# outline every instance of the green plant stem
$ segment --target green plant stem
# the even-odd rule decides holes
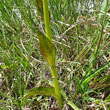
[[[60,108],[62,108],[62,101],[59,87],[58,82],[57,74],[56,69],[56,67],[55,66],[51,67],[52,75],[52,76],[55,89],[55,92],[57,96],[61,99],[59,103]]]
[[[43,0],[43,4],[44,18],[45,28],[47,36],[47,37],[51,42],[52,40],[52,35],[50,25],[49,17],[48,4],[48,0]]]
[[[48,40],[49,39],[52,43],[52,35],[50,25],[49,15],[48,6],[48,0],[43,0],[43,4],[44,18],[45,28]],[[62,101],[60,91],[58,83],[57,74],[55,64],[52,66],[51,67],[52,74],[54,86],[56,95],[60,98],[58,99],[61,99],[59,102],[59,107],[62,108]]]

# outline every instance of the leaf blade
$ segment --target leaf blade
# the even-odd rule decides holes
[[[42,95],[52,96],[57,99],[58,103],[62,102],[61,101],[60,98],[56,95],[54,89],[50,87],[41,86],[36,88],[31,89],[25,93],[24,97],[23,95],[23,100],[26,100],[24,99],[31,96]]]
[[[41,31],[37,31],[37,35],[39,39],[40,51],[45,60],[48,62],[51,67],[53,67],[55,64],[55,56],[56,50],[54,44],[44,35]]]

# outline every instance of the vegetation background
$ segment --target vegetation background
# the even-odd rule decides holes
[[[66,95],[64,103],[62,110],[73,110],[71,106],[65,100],[69,100],[82,110],[110,110],[110,5],[109,0],[103,1],[105,0],[49,0],[49,6],[51,26],[52,31],[53,41],[56,47],[56,64],[60,87],[64,91]],[[42,21],[42,17],[38,10],[37,4],[37,0],[0,0],[0,110],[58,110],[57,101],[53,97],[49,96],[39,96],[28,98],[24,104],[22,104],[22,98],[27,90],[32,89],[30,88],[38,87],[42,85],[47,86],[51,86],[52,80],[49,67],[46,61],[42,57],[39,51],[39,42],[37,36],[36,29],[40,28],[45,34],[45,29],[44,25]]]

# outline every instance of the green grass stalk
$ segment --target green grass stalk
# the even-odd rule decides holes
[[[44,18],[45,28],[47,36],[47,37],[51,42],[52,40],[52,35],[50,25],[49,17],[48,4],[48,0],[43,0],[43,4]]]

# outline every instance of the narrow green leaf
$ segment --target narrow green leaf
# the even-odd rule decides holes
[[[73,102],[69,101],[66,103],[71,106],[74,110],[80,110]]]
[[[25,93],[24,98],[23,96],[23,100],[28,97],[32,96],[41,95],[46,95],[55,97],[60,104],[61,99],[60,101],[60,98],[55,94],[55,90],[54,89],[49,87],[42,86],[40,87],[31,89]]]
[[[43,1],[41,0],[37,0],[37,7],[39,12],[41,16],[42,21],[44,21],[44,17],[43,8]]]
[[[8,104],[13,104],[13,102],[12,101],[0,100],[0,104],[4,103],[3,104],[5,103]],[[16,103],[15,102],[15,104],[16,104]],[[0,108],[0,110],[1,110],[1,109]]]
[[[101,7],[101,11],[102,11],[106,12],[107,4],[108,0],[106,0],[102,8]]]
[[[99,17],[100,17],[104,14],[102,12],[105,12],[106,13],[108,2],[108,0],[106,0],[104,4],[101,9],[101,11],[103,11],[99,13]]]
[[[15,100],[14,99],[13,97],[9,97],[5,92],[4,94],[1,90],[0,92],[0,96],[1,95],[11,100]]]
[[[110,102],[110,93],[104,101],[104,103],[109,102]]]
[[[88,75],[82,79],[81,84],[87,83],[92,79],[101,73],[101,71],[105,70],[106,69],[110,66],[110,62],[107,63],[93,72],[92,72]]]
[[[38,31],[37,30],[37,35],[39,39],[40,51],[45,60],[48,62],[51,67],[53,67],[55,64],[55,52],[56,50],[54,45],[42,32]]]
[[[13,65],[12,63],[11,65],[7,66],[9,65],[1,65],[0,64],[1,68],[6,69],[14,66]]]

